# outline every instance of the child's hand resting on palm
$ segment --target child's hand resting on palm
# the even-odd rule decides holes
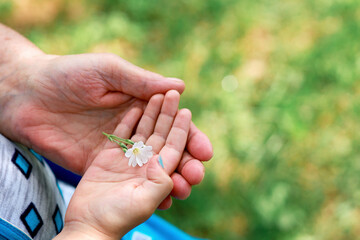
[[[96,157],[85,173],[72,198],[65,216],[65,226],[63,230],[56,238],[73,239],[119,239],[131,229],[148,219],[160,204],[164,208],[171,204],[171,199],[169,195],[173,187],[173,181],[169,176],[177,167],[182,156],[186,144],[191,121],[191,112],[186,109],[178,110],[180,95],[175,91],[170,91],[165,95],[154,95],[150,100],[143,115],[140,109],[135,108],[129,111],[112,134],[125,139],[131,138],[133,142],[143,141],[145,145],[152,146],[154,156],[145,165],[133,167],[128,165],[129,160],[118,145],[109,141],[104,148]],[[163,160],[164,170],[159,162],[159,155]],[[98,137],[104,137],[100,131]],[[136,127],[135,135],[131,136]],[[137,126],[140,117],[142,118]]]

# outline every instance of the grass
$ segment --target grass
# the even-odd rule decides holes
[[[322,1],[299,0],[281,1],[222,0],[192,1],[187,0],[175,1],[113,1],[85,0],[79,1],[59,0],[50,5],[44,1],[30,0],[32,4],[42,10],[43,4],[52,14],[36,11],[19,15],[26,4],[7,1],[0,3],[0,14],[2,21],[20,31],[48,54],[69,54],[89,52],[113,52],[140,66],[167,76],[183,78],[187,86],[180,106],[190,108],[193,112],[193,120],[210,138],[214,145],[214,158],[205,164],[207,169],[205,181],[201,185],[194,187],[192,195],[185,201],[176,200],[171,210],[157,213],[177,226],[193,235],[213,239],[278,239],[282,240],[359,239],[360,227],[360,163],[359,159],[360,127],[360,48],[358,42],[360,38],[360,2],[354,0],[340,1],[336,0]]]

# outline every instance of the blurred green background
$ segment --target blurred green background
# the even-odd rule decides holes
[[[183,95],[181,105],[192,110],[194,122],[209,136],[214,146],[214,158],[206,164],[206,176],[202,184],[195,187],[188,200],[175,202],[170,210],[157,213],[190,234],[200,237],[214,239],[249,239],[253,240],[274,239],[286,240],[349,239],[360,239],[360,123],[360,0],[272,0],[212,0],[202,1],[180,0],[176,1],[122,0],[16,0],[0,0],[0,20],[23,34],[48,54],[70,54],[90,52],[112,52],[137,65],[164,75],[178,77],[185,81],[187,88]]]

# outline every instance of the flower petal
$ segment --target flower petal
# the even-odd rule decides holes
[[[141,141],[137,142],[135,142],[133,146],[133,148],[142,148],[144,145],[145,144]]]
[[[141,154],[138,155],[138,159],[142,162],[140,163],[144,163],[144,161],[146,158],[146,157],[142,151]]]
[[[147,157],[143,158],[143,162],[142,160],[143,164],[145,164],[150,160],[148,159],[150,158]]]
[[[129,160],[128,164],[134,167],[137,165],[142,166],[149,161],[149,159],[153,156],[152,147],[153,146],[147,146],[141,141],[137,142],[135,142],[133,146],[129,149],[126,151],[125,156],[130,159]],[[134,149],[137,149],[136,154],[134,154]]]
[[[125,154],[126,157],[128,158],[132,157],[130,156],[133,155],[133,148],[129,149],[128,149]]]
[[[147,146],[145,144],[143,149],[146,151],[152,151],[152,146]]]
[[[141,167],[143,164],[141,157],[138,155],[137,157],[136,155],[136,160],[137,164]]]
[[[136,163],[135,157],[133,154],[129,159],[128,165],[130,166],[131,164],[132,166],[135,161]]]
[[[136,167],[137,163],[135,158],[132,163],[132,167]]]

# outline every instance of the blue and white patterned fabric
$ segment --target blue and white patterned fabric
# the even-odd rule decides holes
[[[32,150],[18,144],[13,143],[0,134],[0,239],[20,240],[43,239],[51,239],[59,233],[63,227],[63,222],[67,206],[79,180],[79,176],[73,174],[66,170],[54,165]],[[169,239],[178,240],[198,240],[199,238],[192,237],[154,214],[150,219],[132,230],[121,239],[124,240],[165,240]],[[54,175],[53,170],[58,178],[63,180],[59,182]]]
[[[51,239],[59,233],[63,227],[64,214],[66,210],[64,200],[59,189],[59,185],[54,175],[49,167],[42,157],[33,151],[19,144],[15,144],[0,134],[0,239]]]

